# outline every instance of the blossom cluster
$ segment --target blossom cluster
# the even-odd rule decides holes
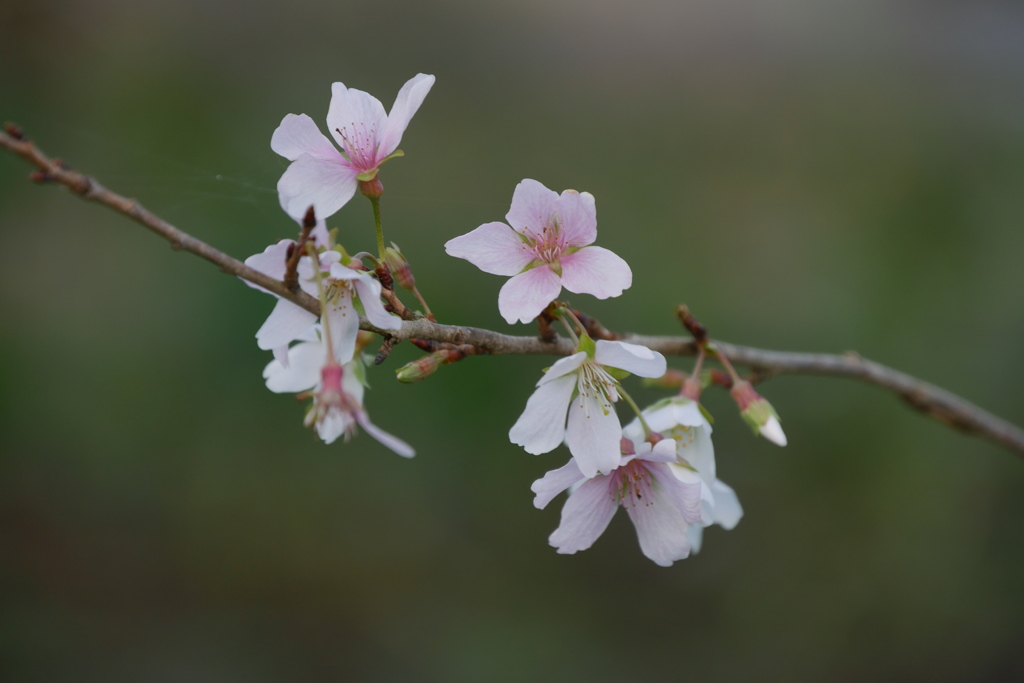
[[[597,246],[596,202],[592,194],[571,190],[555,193],[536,180],[524,179],[516,185],[505,221],[489,222],[444,243],[447,254],[469,261],[484,272],[509,278],[499,290],[497,308],[507,323],[560,323],[575,346],[575,352],[556,361],[540,378],[523,411],[509,431],[509,440],[535,456],[566,446],[571,460],[533,483],[534,505],[543,509],[559,494],[568,492],[559,525],[548,540],[560,553],[569,554],[591,547],[621,505],[635,526],[643,554],[666,567],[700,549],[704,527],[715,524],[730,530],[743,514],[734,490],[717,478],[711,425],[700,403],[700,364],[709,348],[702,345],[697,368],[678,394],[640,411],[621,383],[630,375],[656,380],[667,373],[666,358],[645,346],[612,339],[595,339],[567,304],[557,301],[562,291],[604,299],[619,296],[633,284],[630,265],[610,250]],[[404,315],[433,317],[418,291],[408,262],[395,245],[385,248],[379,210],[383,186],[378,176],[383,163],[402,154],[397,145],[434,82],[434,76],[419,74],[402,87],[390,112],[370,94],[334,82],[326,120],[333,144],[308,115],[287,114],[271,138],[271,149],[291,162],[277,184],[281,208],[301,226],[299,240],[284,239],[245,260],[248,266],[318,300],[319,316],[281,297],[255,336],[259,347],[274,354],[263,374],[268,389],[309,399],[305,421],[326,444],[364,431],[400,456],[413,457],[413,447],[371,423],[365,405],[367,361],[361,350],[374,335],[359,331],[362,317],[380,331],[401,331]],[[373,203],[379,253],[347,253],[324,223],[359,192]],[[774,409],[719,356],[732,375],[733,395],[754,430],[783,446],[786,439]],[[441,365],[461,358],[460,351],[444,348],[398,371],[399,380],[418,381]],[[395,306],[393,285],[411,289],[423,307],[422,315]],[[636,414],[624,427],[617,412],[621,402]]]

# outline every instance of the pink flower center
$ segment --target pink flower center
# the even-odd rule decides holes
[[[538,232],[530,228],[525,228],[522,234],[526,238],[528,247],[533,253],[535,258],[545,263],[557,263],[562,255],[567,251],[570,246],[562,234],[560,222],[557,216],[552,216]]]
[[[344,390],[342,383],[344,371],[340,365],[329,363],[321,369],[321,389],[315,394],[313,405],[307,414],[305,422],[307,427],[317,424],[329,419],[336,419],[341,421],[346,442],[357,433],[358,414],[362,410],[358,403]]]
[[[614,485],[612,489],[613,500],[628,509],[643,505],[648,506],[652,504],[654,499],[653,495],[654,479],[650,471],[638,460],[634,459],[613,472]]]
[[[343,150],[350,163],[356,168],[364,172],[378,167],[376,131],[373,127],[369,129],[365,123],[352,122],[348,125],[335,129],[341,138]]]

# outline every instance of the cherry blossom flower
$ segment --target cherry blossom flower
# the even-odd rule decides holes
[[[590,194],[567,190],[560,195],[534,180],[524,179],[515,189],[510,210],[506,217],[508,224],[497,222],[487,223],[466,234],[448,241],[445,246],[448,255],[468,260],[486,273],[513,277],[499,291],[499,311],[509,324],[533,321],[557,295],[563,286],[571,292],[590,294],[600,299],[618,296],[632,284],[632,273],[627,263],[609,250],[591,245],[597,239],[595,198]]]
[[[329,250],[318,255],[322,281],[326,291],[327,306],[326,317],[331,327],[335,356],[342,364],[352,359],[359,327],[359,318],[355,303],[357,299],[366,316],[373,324],[382,329],[398,330],[402,319],[385,310],[380,298],[382,289],[380,284],[369,272],[355,270],[340,263],[341,256],[337,251]],[[279,296],[275,308],[256,334],[258,348],[273,350],[277,360],[285,366],[289,363],[288,345],[299,338],[317,322],[316,315]],[[294,241],[284,240],[245,260],[246,265],[275,278],[284,279],[288,251]],[[297,272],[301,289],[312,296],[320,298],[312,258],[304,255],[298,262]],[[265,290],[250,283],[256,289]]]
[[[522,414],[509,432],[510,440],[532,454],[541,454],[554,450],[564,439],[583,476],[592,477],[599,473],[607,474],[620,465],[622,428],[613,405],[620,397],[617,389],[619,382],[613,375],[617,369],[648,378],[660,377],[666,371],[666,361],[662,355],[643,346],[613,341],[592,341],[584,335],[580,351],[555,363],[539,381]]]
[[[678,396],[660,401],[641,411],[650,429],[676,442],[677,463],[669,463],[669,468],[684,481],[691,481],[694,470],[699,475],[701,482],[701,524],[690,525],[688,533],[692,552],[698,552],[701,546],[704,526],[717,524],[727,530],[735,528],[744,512],[733,489],[717,478],[714,450],[711,437],[712,427],[696,402],[684,396]],[[623,437],[636,441],[644,438],[644,429],[638,418],[623,427]]]
[[[575,460],[535,481],[531,488],[535,494],[534,505],[541,510],[556,496],[567,489],[572,490],[562,510],[560,526],[549,536],[549,543],[561,554],[572,554],[590,547],[604,531],[620,505],[625,508],[636,529],[642,552],[660,566],[670,566],[673,562],[688,557],[690,550],[688,528],[700,520],[700,478],[692,470],[687,480],[669,470],[669,463],[676,462],[676,442],[672,439],[663,439],[653,446],[648,442],[634,442],[623,438],[622,444],[627,452],[621,454],[617,468],[609,474],[586,478]]]
[[[363,360],[358,356],[343,366],[329,360],[325,347],[316,333],[316,328],[311,328],[301,341],[288,349],[288,364],[283,364],[276,359],[267,365],[263,374],[268,388],[275,393],[296,393],[312,391],[313,403],[305,419],[306,426],[313,426],[322,440],[329,445],[342,435],[347,443],[361,428],[382,444],[403,457],[412,457],[416,453],[407,443],[382,430],[371,422],[363,406],[364,386],[360,379],[364,371]]]
[[[277,184],[282,208],[293,217],[300,218],[312,205],[318,217],[327,218],[344,206],[354,194],[359,181],[370,181],[375,178],[381,164],[392,157],[402,155],[397,149],[406,128],[436,79],[432,75],[418,74],[402,87],[390,112],[386,114],[380,101],[363,91],[348,88],[338,81],[332,85],[332,97],[327,117],[328,129],[341,151],[334,146],[308,115],[287,114],[273,134],[270,148],[292,162]]]

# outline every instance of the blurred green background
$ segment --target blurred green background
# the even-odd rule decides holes
[[[605,681],[618,680],[955,681],[1024,680],[1024,463],[1015,455],[927,420],[879,389],[839,379],[782,377],[762,387],[784,418],[789,448],[753,439],[724,393],[711,392],[720,476],[737,490],[747,515],[734,531],[709,530],[702,553],[664,570],[644,558],[624,514],[586,553],[560,557],[546,543],[562,504],[535,511],[529,484],[568,455],[528,456],[506,438],[547,358],[470,358],[415,386],[397,385],[391,373],[416,354],[402,346],[372,377],[366,405],[378,424],[416,445],[419,456],[406,462],[366,437],[327,448],[301,427],[302,407],[263,388],[260,371],[270,358],[252,339],[273,303],[119,216],[55,188],[30,185],[25,164],[3,153],[0,171],[0,674],[7,681]],[[685,301],[720,339],[770,348],[860,353],[938,383],[1014,421],[1024,420],[1024,267],[1024,8],[1014,2],[740,1],[290,2],[41,1],[0,5],[0,118],[20,122],[41,147],[239,258],[293,233],[273,190],[287,163],[269,150],[270,135],[285,113],[308,113],[323,126],[332,80],[370,91],[389,108],[402,82],[421,71],[438,80],[402,141],[406,156],[384,168],[386,233],[410,256],[423,291],[443,321],[510,330],[496,312],[499,279],[443,254],[443,241],[504,216],[519,179],[590,191],[597,197],[600,242],[633,265],[635,286],[618,300],[572,299],[614,329],[677,334],[672,307]],[[357,198],[330,221],[351,251],[374,248],[369,204]]]

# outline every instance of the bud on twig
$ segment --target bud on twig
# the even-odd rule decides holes
[[[20,126],[12,122],[5,122],[4,129],[7,134],[19,141],[25,141],[27,138]]]
[[[408,262],[395,243],[392,242],[390,247],[385,248],[384,256],[386,262],[395,281],[402,287],[407,290],[412,291],[415,289],[415,280]]]
[[[448,362],[448,354],[444,351],[439,351],[406,364],[397,370],[396,374],[398,381],[405,383],[413,383],[421,381],[433,373],[442,365]]]
[[[730,393],[741,410],[741,415],[754,431],[779,446],[785,446],[787,441],[778,416],[771,404],[757,393],[749,382],[742,380],[735,383]]]

